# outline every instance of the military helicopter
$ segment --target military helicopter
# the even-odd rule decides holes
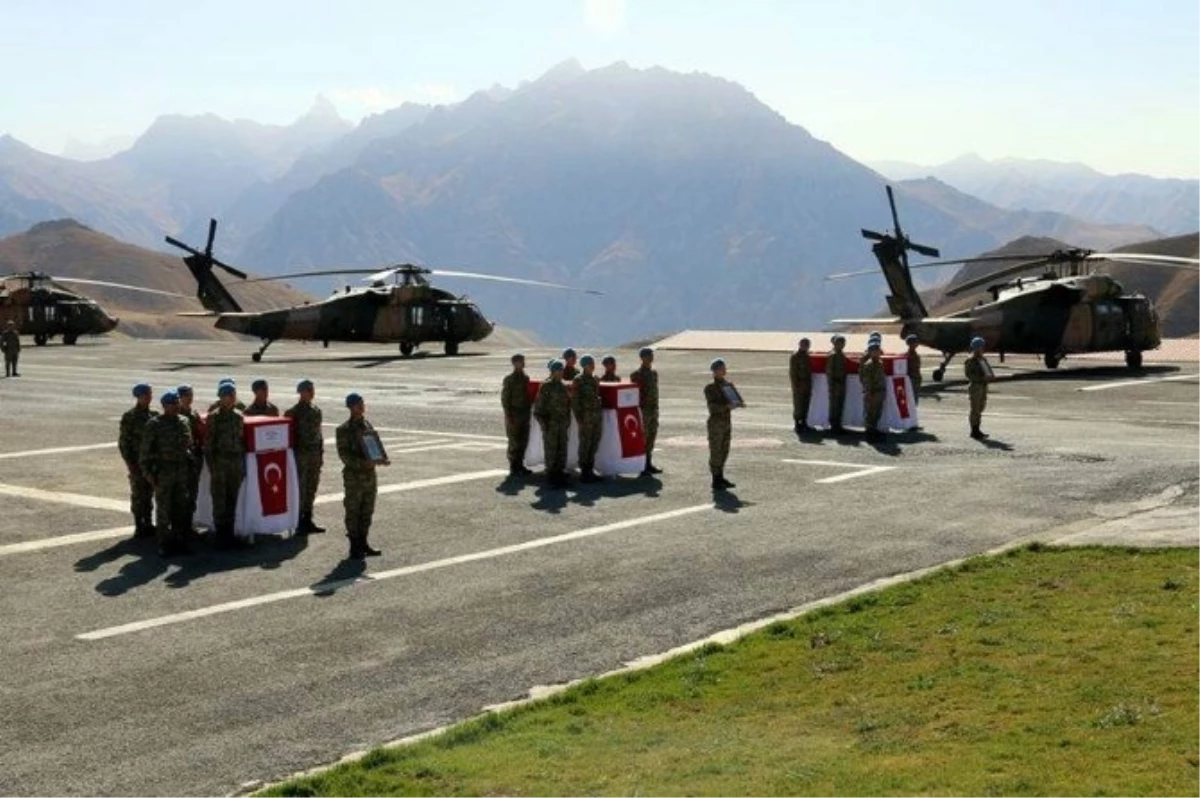
[[[43,346],[53,337],[61,334],[64,344],[75,345],[80,335],[95,335],[111,332],[119,322],[92,299],[63,287],[60,283],[72,283],[113,287],[129,290],[177,297],[181,295],[170,292],[105,281],[57,276],[31,271],[0,277],[0,327],[11,321],[15,322],[19,334],[33,336],[36,345]]]
[[[320,341],[327,347],[331,341],[398,343],[401,354],[409,357],[422,343],[441,342],[447,355],[456,355],[462,342],[482,340],[492,333],[494,325],[486,319],[474,303],[431,285],[426,277],[433,275],[473,278],[597,294],[601,292],[547,282],[469,272],[425,268],[408,263],[381,269],[320,269],[249,280],[247,274],[218,260],[211,254],[218,222],[211,218],[205,248],[201,251],[167,235],[165,242],[190,254],[182,258],[197,281],[199,299],[207,311],[180,315],[216,317],[216,328],[259,337],[264,343],[250,358],[258,363],[269,345],[277,340]],[[334,275],[366,275],[367,287],[340,291],[320,302],[261,312],[244,312],[212,270],[215,266],[248,283]]]
[[[982,336],[988,349],[1003,356],[1008,353],[1041,355],[1047,368],[1055,369],[1067,354],[1124,350],[1126,363],[1132,370],[1142,367],[1142,353],[1160,346],[1159,318],[1151,300],[1140,294],[1125,294],[1122,286],[1109,275],[1091,272],[1095,265],[1108,260],[1164,267],[1197,269],[1200,259],[1140,253],[1109,253],[1080,249],[1067,249],[1036,255],[997,255],[927,262],[909,267],[908,250],[936,258],[941,256],[936,248],[911,242],[901,229],[891,186],[886,186],[894,227],[890,235],[862,229],[862,237],[877,242],[871,247],[892,293],[886,299],[893,318],[833,320],[840,324],[902,324],[901,335],[915,334],[922,345],[939,350],[944,358],[931,375],[936,382],[943,379],[947,365],[957,353],[966,351],[973,336]],[[991,301],[942,317],[930,317],[911,280],[911,269],[973,263],[1018,261],[950,288],[945,296],[955,296],[990,283]],[[1047,267],[1041,276],[994,282],[1042,266]],[[827,281],[875,273],[875,269],[829,275]]]

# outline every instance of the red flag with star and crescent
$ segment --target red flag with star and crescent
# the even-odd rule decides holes
[[[901,376],[899,377],[893,377],[894,394],[896,399],[897,407],[900,418],[904,419],[908,419],[910,415],[906,390],[906,378]]]
[[[617,407],[616,412],[617,423],[620,439],[622,458],[638,457],[645,454],[645,439],[640,410],[636,405],[631,407]]]
[[[254,457],[257,464],[259,493],[263,518],[283,514],[289,512],[288,479],[288,450],[284,449],[276,451],[258,452]]]

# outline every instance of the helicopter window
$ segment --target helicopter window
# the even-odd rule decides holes
[[[411,324],[415,326],[422,326],[425,322],[424,318],[425,312],[425,308],[419,305],[415,305],[409,307],[409,319]]]

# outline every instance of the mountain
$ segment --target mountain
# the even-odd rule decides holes
[[[104,286],[85,285],[74,289],[95,300],[121,320],[118,332],[145,337],[230,338],[235,336],[214,328],[212,319],[175,317],[174,312],[202,310],[195,296],[196,284],[187,268],[179,258],[124,243],[70,219],[38,223],[24,233],[0,239],[0,274],[40,270],[53,276],[110,281],[184,294],[180,299]],[[312,298],[286,286],[260,283],[242,286],[232,279],[224,281],[245,310],[259,310],[300,304]]]
[[[1135,174],[1106,175],[1082,164],[1039,160],[1008,158],[989,161],[971,153],[936,167],[893,161],[872,163],[879,172],[897,180],[933,177],[951,186],[1002,208],[1057,212],[1098,223],[1142,224],[1168,234],[1187,233],[1200,227],[1200,181],[1158,178]]]

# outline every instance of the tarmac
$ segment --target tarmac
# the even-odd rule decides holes
[[[478,343],[463,356],[402,358],[392,347],[276,343],[256,365],[247,342],[99,341],[22,350],[22,377],[0,380],[0,614],[3,618],[0,789],[3,794],[218,794],[329,762],[351,752],[446,725],[550,685],[587,677],[882,580],[1025,541],[1196,546],[1200,500],[1200,375],[1195,361],[1152,363],[1136,374],[1117,364],[1067,361],[1052,373],[1031,358],[1008,357],[990,394],[983,443],[966,437],[967,390],[956,361],[943,384],[926,383],[919,405],[923,429],[871,446],[860,437],[793,434],[785,352],[731,352],[728,372],[749,405],[735,414],[733,447],[726,474],[738,487],[717,499],[709,489],[703,393],[712,352],[663,349],[657,358],[663,401],[656,479],[620,478],[559,492],[507,477],[498,394],[509,353]],[[297,379],[311,377],[328,423],[327,457],[316,517],[330,532],[308,538],[262,539],[250,550],[226,554],[201,543],[197,556],[166,561],[131,537],[127,483],[115,446],[118,421],[138,380],[162,389],[187,381],[203,406],[226,374],[245,389],[256,376],[270,379],[275,404],[289,406]],[[360,391],[394,463],[382,472],[372,541],[385,555],[362,564],[346,560],[333,429],[345,416],[343,396]],[[555,351],[527,350],[532,374]],[[616,350],[621,375],[637,365],[633,352]]]

